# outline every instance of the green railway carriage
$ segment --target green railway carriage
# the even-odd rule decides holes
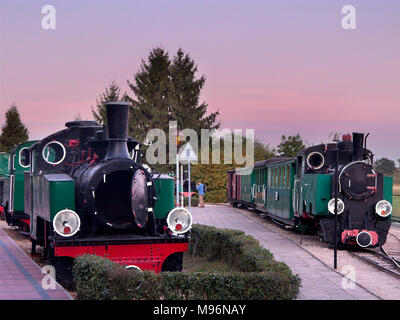
[[[251,205],[254,203],[254,172],[250,170],[246,169],[240,169],[238,170],[238,174],[240,177],[239,181],[240,181],[241,186],[240,191],[240,198],[242,202],[246,204]]]
[[[37,141],[29,141],[19,145],[10,152],[9,167],[9,194],[7,204],[5,204],[5,216],[8,224],[16,226],[20,226],[29,227],[29,216],[25,213],[24,188],[24,172],[29,172],[30,168],[30,163],[29,148]]]
[[[265,207],[267,212],[270,212],[279,218],[287,220],[288,219],[293,219],[292,196],[292,189],[294,182],[294,163],[292,159],[287,158],[283,158],[278,161],[270,161],[267,167],[267,181],[266,202]]]
[[[322,240],[332,245],[334,241],[335,165],[338,164],[338,218],[339,224],[337,237],[341,245],[349,246],[358,245],[362,247],[377,247],[385,243],[390,225],[392,208],[393,179],[373,171],[373,153],[366,148],[366,140],[363,134],[353,132],[353,137],[344,134],[342,141],[309,147],[299,153],[293,158],[275,158],[256,162],[253,168],[243,168],[236,172],[228,171],[228,199],[231,204],[251,207],[266,214],[284,224],[293,226],[303,231],[317,232]],[[240,199],[234,197],[235,191],[241,189]],[[239,179],[234,179],[235,175],[241,174]],[[252,173],[242,174],[246,170]]]

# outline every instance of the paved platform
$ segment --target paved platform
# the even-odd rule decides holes
[[[54,289],[44,289],[42,286],[42,281],[46,274],[42,273],[40,267],[22,251],[8,235],[0,227],[0,300],[72,300],[72,298],[66,290],[57,283]]]
[[[298,298],[302,300],[374,300],[379,298],[357,285],[354,289],[346,289],[342,287],[342,282],[344,277],[328,267],[305,250],[290,240],[272,231],[240,213],[239,211],[231,207],[222,205],[206,205],[204,209],[195,207],[191,209],[195,224],[196,223],[213,226],[220,228],[225,228],[241,230],[259,240],[260,244],[271,252],[272,252],[276,260],[281,261],[288,265],[294,274],[298,274],[302,281],[302,286]]]

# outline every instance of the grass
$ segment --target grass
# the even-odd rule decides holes
[[[197,256],[193,257],[186,251],[183,258],[183,272],[206,272],[210,271],[223,272],[227,272],[238,271],[237,269],[220,261],[211,261],[204,257],[199,257]]]

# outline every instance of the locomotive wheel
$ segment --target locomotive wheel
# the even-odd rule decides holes
[[[74,263],[74,259],[70,257],[57,257],[56,259],[55,257],[53,264],[55,268],[56,274],[56,280],[65,287],[70,289],[74,287],[74,282],[73,273],[72,271]]]
[[[162,272],[166,271],[175,272],[181,272],[183,267],[183,252],[177,252],[167,257],[162,266]]]

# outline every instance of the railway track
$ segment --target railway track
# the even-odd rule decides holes
[[[384,248],[380,246],[381,252],[376,251],[367,249],[362,251],[357,252],[349,251],[350,254],[360,259],[381,270],[399,278],[400,278],[400,252],[389,252],[391,253],[386,252]]]

